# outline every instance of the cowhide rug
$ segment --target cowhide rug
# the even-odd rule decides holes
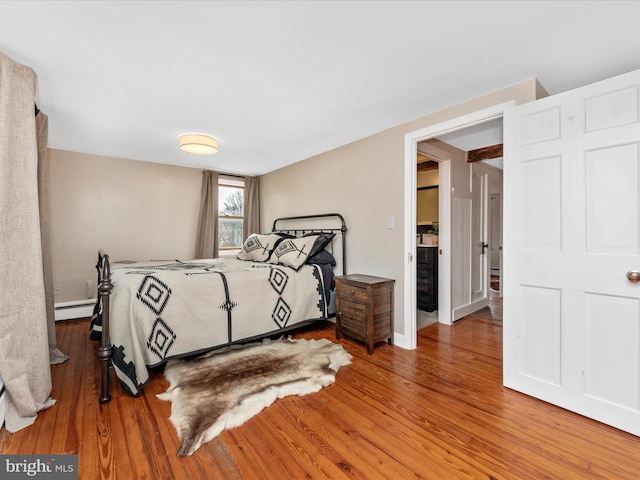
[[[176,428],[181,443],[177,455],[182,456],[192,455],[200,446],[216,437],[220,432],[240,425],[280,398],[294,394],[303,395],[315,392],[334,382],[338,368],[351,363],[351,356],[341,346],[326,339],[315,340],[287,339],[230,347],[190,359],[171,360],[166,365],[165,376],[169,382],[168,390],[157,397],[172,402],[170,419]]]

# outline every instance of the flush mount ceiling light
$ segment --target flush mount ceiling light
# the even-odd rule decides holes
[[[185,134],[180,136],[179,141],[179,145],[182,150],[189,153],[200,154],[215,154],[218,150],[218,140],[212,136],[204,134]]]

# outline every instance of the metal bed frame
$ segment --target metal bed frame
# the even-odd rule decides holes
[[[110,389],[110,369],[113,352],[113,348],[110,342],[109,330],[110,314],[109,308],[110,302],[110,296],[113,290],[113,284],[111,280],[111,271],[109,255],[104,250],[100,249],[98,255],[98,263],[96,267],[98,271],[98,302],[102,317],[102,323],[101,342],[97,352],[97,357],[101,365],[101,390],[99,401],[102,404],[110,402],[111,398]],[[341,250],[340,254],[342,275],[346,274],[346,243],[345,236],[347,228],[344,218],[338,212],[325,214],[281,217],[274,220],[271,231],[291,234],[296,236],[300,236],[310,233],[340,233],[341,241]],[[320,218],[338,220],[339,226],[335,227],[304,228],[278,227],[278,224],[294,223]],[[303,327],[304,323],[296,324],[294,328]],[[333,254],[333,244],[331,249]],[[256,338],[246,340],[256,340]]]

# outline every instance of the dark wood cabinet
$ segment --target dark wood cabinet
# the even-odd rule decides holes
[[[417,247],[417,272],[416,276],[417,280],[417,308],[426,311],[431,312],[438,309],[438,247]]]
[[[393,292],[394,280],[390,279],[360,274],[350,274],[336,277],[336,336],[339,340],[345,335],[363,342],[367,345],[367,352],[371,355],[375,342],[384,340],[388,341],[389,345],[393,345],[393,313],[394,309]]]

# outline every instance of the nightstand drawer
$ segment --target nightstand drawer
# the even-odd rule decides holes
[[[342,302],[340,306],[340,310],[338,313],[343,328],[351,331],[364,332],[366,328],[366,321],[368,317],[367,310],[367,305],[349,302]]]
[[[349,301],[363,303],[367,303],[368,299],[367,293],[367,289],[359,286],[345,284],[341,286],[338,292],[339,297],[345,301]]]
[[[344,334],[356,339],[363,341],[366,341],[366,330],[362,330],[365,328],[365,324],[360,321],[352,321],[352,318],[342,316],[341,321],[341,327]]]

